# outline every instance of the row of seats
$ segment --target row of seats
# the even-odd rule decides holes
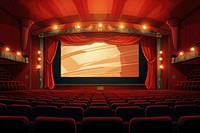
[[[174,86],[174,89],[181,90],[186,90],[199,91],[200,89],[200,68],[198,67],[197,67],[194,69],[187,75],[185,80],[178,81]]]
[[[193,104],[189,105],[188,104],[182,105],[177,105],[173,108],[168,107],[170,106],[164,105],[150,105],[143,109],[138,106],[122,106],[115,108],[117,109],[113,111],[107,106],[92,106],[87,109],[89,110],[84,110],[82,107],[78,106],[63,106],[60,108],[57,107],[52,105],[39,105],[32,107],[30,105],[16,104],[7,105],[0,103],[0,114],[1,116],[6,115],[21,116],[25,116],[30,119],[28,120],[34,121],[36,117],[41,116],[52,116],[65,117],[69,117],[73,118],[78,122],[82,122],[83,117],[103,117],[116,116],[121,117],[124,122],[126,122],[135,117],[142,117],[147,116],[145,117],[154,116],[169,116],[173,118],[173,121],[177,121],[181,116],[185,116],[200,115],[200,107],[196,105]]]
[[[200,89],[200,81],[198,80],[186,80],[182,81],[178,81],[175,86],[175,89],[180,90],[188,90],[199,91]]]
[[[26,89],[26,85],[21,81],[11,80],[0,80],[0,91],[4,91],[17,90],[25,90]]]
[[[5,67],[0,66],[0,80],[6,81],[10,80],[14,80],[15,78],[14,77],[9,71],[4,68]]]
[[[200,125],[199,127],[200,120],[200,116],[182,116],[176,124],[173,123],[171,118],[167,116],[163,116],[161,117],[150,117],[132,118],[129,123],[125,126],[122,121],[123,120],[119,117],[87,117],[83,119],[83,123],[82,124],[79,128],[81,129],[81,133],[190,133],[188,132],[195,133],[199,133],[200,131]],[[19,132],[20,133],[77,133],[78,128],[76,123],[74,119],[70,118],[54,117],[47,117],[41,116],[37,117],[35,122],[30,124],[29,120],[25,117],[21,116],[0,116],[0,131],[3,133]],[[126,132],[125,131],[126,128]]]

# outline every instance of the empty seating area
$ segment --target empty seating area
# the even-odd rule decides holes
[[[154,91],[147,90],[117,91],[114,93],[111,91],[88,91],[79,92],[71,90],[24,90],[22,91],[16,91],[8,92],[3,90],[0,94],[0,123],[11,121],[12,125],[10,126],[16,126],[12,129],[18,128],[15,124],[21,124],[23,128],[23,132],[36,133],[62,133],[66,132],[73,133],[139,133],[143,132],[152,133],[150,132],[158,133],[162,131],[162,133],[182,133],[183,118],[186,116],[190,116],[198,121],[199,121],[200,111],[200,93],[195,93],[192,91],[160,91],[158,90]],[[6,131],[5,132],[10,130],[8,126],[6,126],[2,129]],[[15,129],[18,130],[22,130],[22,129]]]
[[[175,85],[175,89],[182,90],[186,90],[199,91],[200,89],[200,67],[197,67],[193,70],[187,75],[186,80],[180,81],[178,81]]]
[[[18,90],[22,90],[26,89],[26,85],[21,81],[19,81],[15,80],[15,78],[9,71],[4,68],[5,67],[0,66],[0,88],[1,92],[3,89],[3,91]]]

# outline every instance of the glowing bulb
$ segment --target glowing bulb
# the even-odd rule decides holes
[[[40,69],[41,67],[41,65],[37,65],[37,67],[35,68]]]
[[[41,51],[39,49],[38,54],[41,54]]]
[[[10,51],[10,48],[8,47],[5,48],[6,51]]]
[[[41,61],[41,57],[38,57],[38,61]]]
[[[159,54],[163,54],[163,51],[159,51]]]
[[[120,29],[124,29],[126,27],[124,25],[120,25],[119,27]]]
[[[54,30],[58,29],[58,27],[59,26],[55,25],[53,27]]]
[[[191,46],[190,51],[195,51],[195,49],[196,48],[192,47]]]
[[[15,53],[19,56],[20,54],[21,56],[21,52],[20,52]]]
[[[103,25],[104,24],[100,23],[98,25],[99,28],[103,27]]]
[[[81,27],[78,23],[75,27],[76,29],[80,29]]]
[[[164,59],[161,57],[159,57],[159,60],[162,61]]]
[[[162,69],[165,67],[162,65],[160,65],[159,68]]]
[[[184,52],[180,52],[179,55],[184,55]]]
[[[147,29],[147,25],[142,25],[142,29],[146,30]]]

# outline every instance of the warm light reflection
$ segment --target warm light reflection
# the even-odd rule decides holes
[[[159,54],[163,54],[163,51],[159,51]]]
[[[54,30],[58,29],[58,27],[59,26],[55,25],[53,27]]]
[[[192,47],[191,46],[190,51],[195,51],[195,49],[196,48]]]
[[[38,61],[41,61],[41,57],[38,57]]]
[[[180,52],[179,55],[182,55],[180,56],[184,55],[184,52]]]
[[[78,23],[75,27],[76,29],[80,29],[81,27]]]
[[[35,68],[40,69],[41,67],[41,65],[37,65],[37,67]]]
[[[21,56],[21,52],[20,52],[15,53],[19,56],[20,54]]]
[[[101,24],[100,22],[98,25],[99,28],[102,28],[103,26],[102,22]]]
[[[38,54],[41,54],[41,51],[39,49]]]
[[[5,48],[6,51],[10,51],[10,48],[8,47]]]
[[[164,59],[161,57],[159,57],[159,60],[162,61]]]
[[[147,28],[147,25],[142,25],[142,29],[145,30],[147,30],[148,26]]]
[[[162,65],[160,65],[159,68],[162,69],[165,67]]]
[[[119,27],[120,29],[124,29],[125,27],[125,26],[121,24]]]

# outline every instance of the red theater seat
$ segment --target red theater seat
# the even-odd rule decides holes
[[[82,126],[82,133],[123,133],[123,126],[122,119],[119,117],[86,117],[83,119]]]
[[[76,124],[74,119],[70,118],[54,117],[44,117],[40,116],[36,118],[35,123],[35,133],[76,133]]]
[[[172,116],[172,112],[169,107],[168,105],[149,105],[148,107],[147,105],[145,112],[145,116]]]
[[[108,106],[90,106],[86,112],[85,113],[86,115],[84,116],[91,116],[95,117],[96,115],[96,117],[109,116],[114,116],[114,115],[111,111],[110,107]]]
[[[172,133],[173,129],[172,124],[172,118],[168,116],[164,116],[160,117],[144,117],[132,118],[129,123],[129,133]]]
[[[198,116],[184,116],[180,117],[180,119],[178,121],[178,133],[200,133],[200,115],[196,115]]]
[[[60,116],[65,117],[67,117],[75,119],[76,122],[81,122],[84,116],[84,109],[83,111],[82,107],[68,106],[64,106],[60,108]]]
[[[0,132],[3,133],[29,133],[29,128],[28,124],[29,124],[28,118],[27,118],[23,116],[0,116]]]

